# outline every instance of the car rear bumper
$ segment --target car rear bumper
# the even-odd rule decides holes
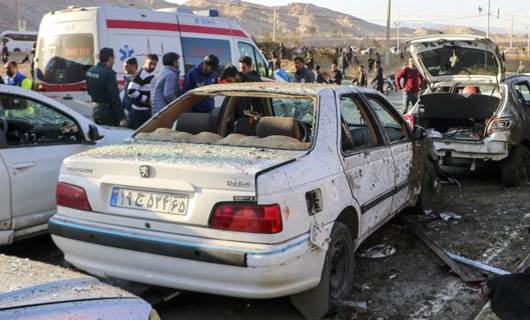
[[[305,291],[318,285],[326,252],[311,247],[307,234],[282,244],[264,246],[259,250],[244,249],[244,243],[240,248],[208,245],[209,240],[195,237],[187,237],[189,241],[177,240],[169,235],[152,232],[139,234],[128,230],[111,228],[101,225],[87,224],[54,217],[49,221],[49,229],[56,244],[64,252],[66,260],[81,269],[93,274],[104,277],[113,277],[165,287],[246,298],[270,298],[288,295]]]
[[[478,141],[471,141],[463,140],[465,141],[442,139],[432,139],[435,148],[439,156],[443,158],[472,159],[491,161],[499,161],[508,157],[509,153],[509,145],[507,141],[486,139]]]

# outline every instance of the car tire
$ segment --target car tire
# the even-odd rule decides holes
[[[427,159],[425,166],[422,182],[420,195],[419,193],[416,203],[413,207],[410,207],[408,211],[413,214],[424,214],[426,210],[431,209],[434,203],[436,195],[436,172],[433,163]]]
[[[342,300],[346,299],[350,295],[353,284],[354,256],[354,246],[352,236],[347,226],[340,222],[335,222],[331,233],[329,246],[326,255],[326,259],[327,269],[329,273],[329,296],[330,308],[338,306]]]
[[[520,187],[525,185],[528,181],[530,171],[529,169],[530,153],[526,147],[522,145],[514,146],[511,150],[509,157],[501,162],[501,172],[502,180],[503,184],[507,187]]]
[[[307,320],[322,319],[330,311],[340,306],[340,301],[349,297],[353,283],[354,255],[354,246],[352,237],[350,232],[346,225],[336,221],[331,232],[329,244],[322,270],[321,277],[319,284],[313,289],[290,296],[291,302]]]

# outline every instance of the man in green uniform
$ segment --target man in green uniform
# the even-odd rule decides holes
[[[92,99],[93,112],[92,117],[97,124],[112,126],[117,126],[126,127],[125,115],[121,103],[119,95],[119,90],[116,75],[112,68],[115,61],[113,49],[109,48],[102,48],[99,53],[99,63],[88,70],[86,76],[87,90]]]

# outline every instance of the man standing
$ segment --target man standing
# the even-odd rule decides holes
[[[128,121],[128,127],[132,129],[137,129],[147,121],[151,116],[151,97],[152,85],[151,83],[154,77],[154,72],[158,63],[158,56],[155,54],[148,54],[143,67],[136,74],[130,83],[127,89],[127,92],[129,96],[133,101]]]
[[[525,71],[525,66],[522,61],[520,61],[519,66],[517,72],[519,74],[523,74]]]
[[[32,81],[29,79],[18,70],[18,66],[17,62],[13,61],[9,61],[5,66],[5,68],[7,76],[7,80],[6,84],[8,85],[21,87],[21,88],[30,90],[32,86]]]
[[[261,78],[258,72],[252,69],[252,58],[251,58],[247,56],[242,56],[239,60],[239,71],[241,72],[242,82],[262,82]]]
[[[384,93],[384,80],[383,69],[380,61],[376,61],[374,66],[375,70],[375,74],[373,79],[371,80],[371,84],[374,85],[376,90],[382,93]]]
[[[352,82],[352,84],[355,84],[360,87],[367,87],[368,82],[367,77],[367,75],[364,69],[364,65],[359,65],[358,70],[358,76]]]
[[[212,54],[211,55],[205,56],[202,62],[191,69],[186,73],[183,89],[184,92],[200,87],[217,83],[217,70],[219,66],[219,58]],[[208,113],[212,111],[215,106],[213,97],[207,97],[192,107],[192,112],[203,113]]]
[[[122,106],[127,112],[131,112],[132,106],[132,100],[129,96],[127,91],[130,83],[137,72],[138,66],[137,58],[131,57],[124,61],[124,69],[125,73],[124,80],[124,92],[122,100]]]
[[[162,62],[164,66],[161,72],[153,79],[152,106],[152,114],[156,114],[164,107],[176,99],[180,95],[179,76],[180,72],[179,67],[179,55],[174,52],[171,52],[164,54]]]
[[[294,64],[296,72],[295,73],[293,78],[293,82],[300,83],[314,83],[315,81],[315,74],[305,66],[305,63],[303,58],[298,56],[294,58]]]
[[[406,65],[400,70],[395,79],[398,90],[403,90],[403,107],[404,109],[403,114],[408,112],[409,105],[414,106],[418,99],[419,93],[421,89],[423,79],[421,75],[413,62],[412,58],[409,58],[408,65]],[[402,87],[401,83],[402,78],[404,84]]]
[[[7,39],[2,39],[2,53],[1,51],[2,61],[3,63],[7,63],[9,59],[9,50],[7,46]]]
[[[276,65],[274,73],[274,79],[278,82],[291,82],[291,80],[289,74],[283,69],[281,60],[276,61]]]
[[[99,53],[99,63],[88,70],[86,74],[87,93],[91,96],[93,109],[92,117],[97,124],[112,126],[120,126],[124,127],[126,124],[125,115],[120,102],[118,85],[115,72],[111,69],[116,59],[112,48],[102,48]]]
[[[331,69],[329,81],[330,84],[336,84],[340,85],[342,84],[343,76],[342,72],[337,68],[337,64],[333,63],[331,66]]]
[[[321,66],[317,64],[315,68],[315,70],[317,74],[316,82],[322,84],[326,84],[330,83],[328,81],[323,74],[321,70]]]

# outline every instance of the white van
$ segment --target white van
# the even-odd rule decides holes
[[[39,90],[51,98],[57,99],[87,116],[91,115],[90,98],[86,92],[85,75],[86,70],[97,62],[97,54],[100,48],[107,47],[113,48],[117,59],[113,69],[117,72],[118,81],[122,84],[124,78],[123,61],[130,57],[136,57],[140,66],[144,64],[144,59],[147,54],[154,53],[160,56],[168,52],[177,52],[181,57],[180,61],[181,79],[188,69],[201,62],[205,55],[214,54],[219,57],[221,66],[229,64],[237,65],[240,56],[245,55],[252,57],[255,68],[264,77],[270,76],[267,61],[250,37],[236,22],[219,17],[216,10],[194,12],[180,8],[163,9],[154,11],[132,8],[98,7],[83,8],[69,7],[68,9],[49,13],[44,16],[40,25],[36,54],[35,81]]]
[[[24,52],[22,53],[30,52],[33,48],[33,46],[37,39],[37,31],[3,31],[0,36],[3,42],[5,40],[9,52]]]

